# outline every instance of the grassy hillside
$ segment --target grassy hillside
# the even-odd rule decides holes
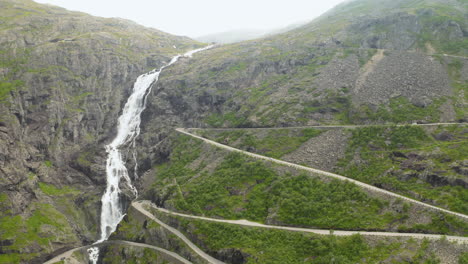
[[[247,219],[263,223],[333,229],[358,230],[393,230],[450,234],[449,233],[467,234],[466,223],[454,217],[429,211],[396,199],[381,196],[366,192],[353,184],[328,179],[257,160],[235,153],[229,153],[202,143],[186,136],[176,136],[173,149],[168,161],[154,168],[154,176],[145,180],[154,182],[152,186],[146,188],[146,193],[143,197],[151,199],[160,206],[191,214],[229,219]]]
[[[333,139],[347,142],[339,148],[326,150],[336,153],[337,158],[333,168],[323,168],[330,171],[395,192],[451,210],[467,214],[468,210],[465,205],[468,204],[466,185],[468,181],[466,174],[467,131],[464,125],[456,125],[431,128],[423,128],[414,126],[398,127],[371,127],[345,130],[341,129],[344,139]],[[207,138],[242,149],[275,158],[285,159],[292,162],[299,163],[305,158],[301,155],[312,155],[305,152],[298,152],[298,150],[305,147],[309,149],[322,148],[329,130],[314,130],[325,135],[306,144],[303,135],[312,129],[285,129],[281,130],[236,130],[228,131],[204,130],[194,131]],[[268,142],[283,142],[281,135],[287,135],[287,144],[272,144]],[[317,167],[313,161],[309,164],[304,162],[305,166]]]
[[[308,233],[275,230],[253,227],[246,227],[229,224],[211,222],[202,220],[190,219],[169,215],[153,209],[148,208],[156,216],[163,221],[178,229],[205,251],[218,259],[227,263],[376,263],[380,262],[399,263],[437,263],[458,262],[463,263],[466,254],[463,254],[464,246],[451,243],[442,239],[433,241],[402,238],[388,238],[384,239],[357,235],[345,237],[331,235],[319,235]],[[120,228],[117,232],[120,239],[135,240],[135,235],[130,231],[141,229],[146,223],[141,220],[131,222],[131,228]],[[141,241],[151,241],[151,237],[147,235],[141,235],[137,239]],[[156,229],[148,223],[145,228],[149,232]],[[121,226],[128,226],[127,221]]]

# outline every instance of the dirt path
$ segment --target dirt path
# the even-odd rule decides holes
[[[317,174],[336,179],[343,181],[347,181],[355,184],[365,189],[372,191],[381,193],[410,202],[416,204],[423,206],[430,209],[443,212],[457,216],[464,219],[464,220],[468,220],[468,216],[466,215],[448,210],[431,205],[406,197],[374,186],[349,178],[336,174],[300,165],[264,156],[245,151],[225,145],[219,143],[193,134],[182,128],[178,128],[176,131],[189,136],[202,140],[207,143],[217,147],[225,149],[232,152],[238,152],[254,158],[269,161],[278,164],[283,165],[297,169],[303,170]]]
[[[170,211],[166,209],[157,207],[157,206],[149,201],[138,201],[131,204],[140,211],[141,207],[146,213],[147,211],[141,206],[147,205],[160,211],[169,214],[187,218],[198,219],[207,221],[224,223],[245,226],[258,227],[262,228],[286,230],[291,231],[313,233],[323,235],[327,235],[331,234],[331,230],[301,228],[280,226],[266,225],[246,220],[229,220],[217,219],[205,217],[189,215]],[[350,231],[333,231],[333,234],[339,236],[349,236],[359,234],[366,236],[374,236],[397,237],[410,237],[420,239],[427,239],[436,240],[445,238],[449,241],[456,242],[464,244],[468,244],[468,237],[448,236],[433,234],[407,233],[381,232]],[[138,204],[138,207],[134,206]]]
[[[173,261],[170,263],[185,264],[190,264],[193,263],[185,259],[179,255],[173,252],[152,245],[133,242],[128,241],[114,240],[110,240],[112,241],[107,241],[99,244],[95,244],[76,248],[72,249],[57,256],[52,259],[45,262],[44,264],[49,264],[56,263],[71,257],[73,253],[80,250],[87,249],[91,247],[102,245],[106,245],[115,244],[127,246],[131,246],[143,248],[147,248],[155,250],[163,254],[166,259]]]

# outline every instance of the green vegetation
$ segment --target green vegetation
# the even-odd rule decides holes
[[[226,73],[232,73],[236,72],[243,71],[247,68],[247,64],[244,62],[239,62],[236,64],[231,66],[225,71],[223,72]]]
[[[77,164],[82,167],[89,167],[93,164],[94,160],[93,160],[95,156],[96,156],[98,151],[96,147],[91,146],[91,147],[86,148],[81,151],[76,160]],[[88,134],[83,138],[88,142],[93,143],[95,139],[92,135]]]
[[[462,264],[468,264],[468,252],[465,252],[464,254],[463,252],[459,258],[459,262],[457,263]]]
[[[213,127],[245,127],[258,126],[269,127],[284,123],[298,122],[305,123],[312,112],[301,113],[297,106],[307,107],[305,102],[301,102],[306,98],[310,98],[310,94],[315,88],[314,80],[319,74],[320,69],[325,67],[334,57],[337,50],[321,48],[316,46],[310,47],[301,47],[301,49],[292,49],[275,42],[257,46],[252,50],[250,46],[244,50],[240,49],[237,44],[227,47],[214,49],[210,55],[210,61],[201,60],[194,62],[198,64],[197,70],[201,79],[209,79],[209,83],[216,82],[238,82],[247,78],[259,69],[271,71],[267,74],[261,74],[255,77],[253,86],[251,81],[246,87],[242,85],[235,89],[218,88],[215,93],[226,99],[225,105],[239,106],[234,109],[218,109],[205,117],[205,122]],[[289,61],[302,61],[289,73],[289,67],[283,66],[285,59]],[[231,55],[233,62],[226,66],[223,59],[218,61],[218,57],[224,58]],[[193,92],[197,92],[199,86],[196,84],[190,88]],[[249,65],[246,70],[242,69],[241,65]],[[193,75],[187,75],[188,79],[193,79]],[[187,90],[187,87],[180,87],[180,90]],[[257,52],[261,52],[261,57],[256,56]],[[211,71],[219,67],[221,71]],[[214,65],[207,69],[206,65]],[[183,74],[180,78],[184,78]]]
[[[301,114],[305,120],[309,119],[310,115],[314,113],[330,113],[334,115],[336,120],[342,122],[347,123],[348,121],[346,115],[347,111],[352,107],[350,97],[342,94],[348,93],[349,89],[345,87],[342,89],[342,93],[336,92],[328,91],[324,99],[318,100],[314,100],[307,102],[303,104],[304,108]]]
[[[465,123],[468,115],[468,104],[466,103],[468,100],[468,81],[463,81],[465,82],[457,82],[453,84],[454,89],[455,93],[458,96],[454,96],[453,99],[456,103],[454,104],[455,108],[456,115],[458,120],[462,121],[465,120]]]
[[[169,250],[177,253],[194,263],[206,263],[181,240],[176,236],[169,232],[154,221],[142,216],[141,213],[135,211],[134,209],[130,208],[123,220],[119,224],[116,231],[111,236],[108,240],[119,240],[132,241],[149,244]],[[119,263],[123,263],[121,258],[125,259],[125,263],[127,263],[127,254],[133,257],[134,252],[138,252],[139,249],[132,247],[125,246],[124,250],[118,252],[125,252],[121,256],[117,251],[105,252],[103,254],[105,260],[111,261],[110,263],[117,263],[112,261],[120,261]],[[135,262],[138,263],[158,263],[160,262],[148,261]],[[110,248],[115,248],[115,246],[111,246]],[[129,261],[133,261],[131,257]]]
[[[68,186],[66,186],[62,188],[58,188],[53,185],[44,183],[42,182],[40,182],[38,183],[39,187],[44,194],[52,196],[59,196],[67,194],[74,194],[78,193],[78,191]]]
[[[4,81],[0,81],[0,103],[6,102],[8,98],[10,94],[10,93],[15,91],[20,87],[24,85],[24,82],[20,81],[17,80],[17,81],[8,82]]]
[[[338,164],[341,168],[340,174],[377,186],[381,186],[404,195],[426,200],[446,208],[463,213],[468,213],[468,190],[460,186],[450,186],[441,179],[442,183],[432,182],[432,185],[428,180],[424,180],[423,174],[428,175],[434,174],[449,179],[457,178],[455,163],[465,160],[468,150],[467,137],[463,127],[455,126],[440,128],[430,134],[426,133],[421,127],[411,126],[404,127],[373,127],[356,129],[351,131],[352,135],[346,153],[346,157]],[[448,134],[449,140],[437,140],[434,136],[443,133]]]
[[[216,85],[231,81],[236,84],[235,89],[217,88],[213,93],[227,100],[221,109],[217,108],[217,114],[204,117],[205,121],[212,127],[268,127],[309,124],[313,121],[325,124],[343,123],[347,124],[364,123],[392,123],[422,121],[429,122],[438,121],[440,117],[440,107],[451,98],[447,97],[437,99],[427,106],[413,105],[407,98],[401,97],[391,99],[388,105],[375,107],[368,105],[352,108],[348,86],[343,91],[327,97],[323,94],[328,87],[322,85],[316,79],[330,78],[328,70],[322,69],[335,59],[342,59],[352,54],[356,56],[360,66],[365,65],[378,50],[365,48],[362,39],[371,39],[373,34],[381,48],[402,45],[393,38],[400,33],[410,38],[407,44],[418,43],[409,50],[420,50],[429,44],[436,49],[435,53],[464,54],[468,43],[460,36],[460,28],[449,23],[459,23],[461,28],[467,23],[460,4],[444,5],[434,1],[400,1],[396,2],[380,1],[360,1],[341,5],[312,23],[297,30],[260,41],[252,41],[214,49],[210,55],[211,62],[207,59],[199,62],[196,72],[202,77],[194,79],[193,74],[187,75],[196,84],[188,85],[192,91],[205,90],[207,85]],[[410,23],[413,18],[422,27],[398,29],[389,19],[399,17],[406,12],[409,20],[402,23]],[[459,120],[464,117],[462,110],[456,109]],[[325,45],[329,40],[336,40],[337,44]],[[324,43],[325,48],[319,47],[316,43]],[[363,30],[369,36],[363,36],[359,30]],[[453,98],[461,97],[458,93]],[[383,65],[390,63],[384,60]],[[351,28],[346,26],[353,24]]]
[[[79,240],[76,234],[76,229],[92,232],[98,232],[90,226],[90,216],[96,213],[91,209],[96,205],[90,206],[89,202],[90,198],[83,198],[82,209],[73,202],[79,193],[78,191],[69,187],[59,188],[52,185],[39,182],[34,190],[37,198],[25,207],[20,215],[14,211],[15,206],[11,202],[9,196],[5,193],[0,194],[0,237],[3,242],[1,249],[3,254],[0,254],[0,263],[26,263],[37,262],[35,258],[50,253],[58,248],[58,245],[76,245]],[[27,181],[30,186],[36,185],[37,178],[34,174],[30,174]],[[73,219],[73,228],[69,221],[69,219]],[[48,195],[52,200],[48,198],[44,199]],[[100,199],[97,196],[95,200]]]
[[[213,127],[221,127],[225,125],[227,125],[231,127],[248,127],[248,122],[246,119],[246,117],[238,116],[238,114],[233,112],[229,113],[222,114],[218,113],[214,113],[207,117],[208,118],[204,121],[208,124]]]
[[[279,158],[295,150],[306,141],[321,134],[324,130],[323,130],[309,128],[298,131],[293,131],[290,129],[273,129],[267,130],[266,135],[261,136],[254,132],[250,132],[247,130],[240,130],[226,131],[219,133],[208,131],[201,131],[200,134],[207,138],[226,144],[238,147],[239,148],[275,158]]]
[[[0,47],[0,68],[4,68],[8,69],[5,73],[4,81],[8,82],[10,78],[13,79],[16,74],[23,71],[27,68],[27,64],[31,53],[31,48],[23,48],[13,49],[4,47]]]
[[[370,120],[382,123],[403,123],[419,121],[431,122],[435,122],[439,121],[440,115],[439,107],[447,100],[445,99],[438,99],[426,107],[417,106],[413,104],[405,97],[390,98],[390,102],[387,107],[383,105],[375,109],[371,109],[368,105],[363,105],[359,108],[353,110],[346,114],[347,122],[345,123],[361,123]]]
[[[275,76],[267,81],[265,81],[258,87],[254,87],[250,89],[249,90],[248,102],[247,102],[250,106],[255,107],[261,102],[265,99],[265,97],[273,92],[274,87],[278,86],[285,83],[285,82],[291,78],[287,75],[285,74],[281,74]],[[246,107],[245,105],[244,108]]]
[[[251,227],[246,227],[229,224],[211,222],[202,220],[190,219],[169,215],[153,210],[153,212],[169,222],[178,224],[178,228],[188,235],[194,236],[204,250],[208,252],[222,252],[228,250],[234,250],[241,254],[246,259],[246,263],[377,263],[394,260],[398,260],[398,256],[405,256],[407,263],[439,263],[434,251],[429,251],[429,244],[442,242],[417,241],[410,239],[390,239],[372,243],[360,235],[341,237],[330,235],[325,236],[307,233]],[[415,249],[410,251],[409,248]]]
[[[68,111],[75,112],[84,112],[84,107],[85,99],[88,97],[93,95],[93,93],[89,92],[85,92],[71,97],[69,102],[66,107]]]
[[[463,62],[459,59],[455,59],[449,63],[448,64],[449,76],[456,80],[459,80],[461,76],[461,71],[463,67]]]
[[[1,205],[5,205],[8,200],[8,195],[4,193],[1,193],[0,196],[0,201]]]
[[[468,100],[468,81],[461,81],[461,71],[463,67],[463,62],[459,59],[454,59],[449,63],[447,65],[449,74],[452,80],[452,85],[454,89],[454,95],[451,100],[454,102],[454,106],[456,114],[458,120],[464,120],[468,115],[468,106],[466,103]]]
[[[338,229],[373,230],[385,230],[392,226],[404,226],[410,230],[416,223],[408,223],[408,205],[398,201],[387,201],[371,197],[356,185],[335,180],[326,182],[302,173],[294,175],[270,164],[252,159],[238,153],[227,154],[220,150],[206,149],[207,145],[201,146],[199,141],[181,135],[176,140],[169,162],[156,167],[156,180],[152,188],[152,193],[165,201],[167,206],[171,206],[181,211],[194,214],[231,219],[247,219],[260,222],[264,222],[274,216],[275,221],[291,225]],[[457,230],[463,230],[464,225],[451,218],[447,218],[441,222],[447,221]],[[448,231],[437,227],[435,222],[423,227],[427,232]],[[214,164],[210,157],[217,157],[218,161]],[[407,208],[399,210],[388,210],[391,208]],[[400,135],[394,135],[400,141]]]
[[[441,42],[440,46],[442,51],[447,53],[450,54],[458,54],[464,51],[466,52],[468,49],[467,50],[468,45],[468,41],[467,39],[463,39],[465,40],[446,42]]]
[[[102,259],[103,263],[116,264],[124,263],[133,264],[144,264],[148,263],[161,264],[167,264],[172,263],[163,259],[158,251],[152,249],[146,248],[140,248],[132,246],[124,245],[109,245],[105,247],[102,253]]]
[[[420,18],[423,29],[419,35],[418,44],[421,48],[429,41],[436,49],[439,53],[458,54],[466,54],[468,45],[468,41],[465,39],[454,39],[449,36],[453,33],[453,27],[447,27],[446,30],[441,31],[434,34],[434,29],[448,21],[452,21],[464,25],[466,22],[463,12],[454,7],[440,3],[430,2],[426,3],[422,3],[414,8],[425,9],[430,9],[434,13],[424,12]]]
[[[346,228],[350,227],[357,228],[361,225],[371,222],[378,228],[380,222],[371,215],[376,214],[383,205],[377,201],[370,198],[357,187],[351,184],[345,184],[336,181],[326,184],[317,179],[304,175],[294,177],[285,174],[285,179],[280,179],[273,170],[267,168],[262,162],[249,161],[240,154],[230,154],[216,169],[212,175],[206,175],[202,178],[192,180],[189,184],[181,186],[183,193],[188,193],[176,204],[181,210],[188,211],[196,210],[198,214],[207,214],[232,219],[244,218],[264,222],[267,217],[270,208],[278,208],[278,216],[280,220],[290,224],[338,228]],[[355,212],[348,211],[350,206],[356,208]],[[358,207],[359,203],[363,207]],[[322,217],[312,217],[318,215]]]
[[[117,239],[124,238],[125,240],[136,241],[140,241],[145,235],[145,228],[140,228],[140,223],[138,219],[134,217],[132,213],[130,213],[125,216],[124,220],[119,223],[117,232],[111,236],[111,239]],[[155,229],[161,226],[154,221],[147,221],[146,228],[151,229]]]
[[[157,180],[161,180],[165,178],[174,178],[181,177],[188,178],[195,175],[202,168],[193,169],[187,168],[187,165],[192,162],[199,157],[201,151],[202,143],[201,141],[191,140],[191,137],[183,135],[176,137],[174,145],[170,163],[164,163],[158,166],[157,167]],[[155,182],[154,186],[158,185]]]
[[[18,215],[13,216],[7,215],[0,218],[0,236],[4,240],[12,240],[11,245],[2,246],[2,250],[5,254],[0,254],[0,263],[18,263],[21,261],[29,260],[34,257],[40,255],[37,253],[22,253],[25,249],[39,246],[44,249],[48,248],[49,243],[69,243],[77,240],[77,239],[65,216],[59,212],[49,204],[41,204],[35,203],[30,205],[33,209],[32,213],[29,217],[25,217]]]
[[[54,165],[53,164],[50,160],[46,160],[45,159],[44,164],[46,167],[50,168]]]

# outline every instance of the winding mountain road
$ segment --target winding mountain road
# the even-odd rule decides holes
[[[128,241],[115,240],[106,241],[101,243],[84,246],[72,249],[61,254],[43,263],[46,264],[52,264],[63,260],[71,257],[74,252],[82,250],[101,245],[110,245],[114,244],[127,246],[131,246],[143,248],[147,248],[158,251],[158,252],[163,254],[166,259],[172,261],[172,263],[183,264],[190,264],[193,263],[185,259],[179,255],[173,252],[152,245]]]
[[[185,243],[194,251],[201,257],[210,263],[215,264],[224,264],[224,262],[218,260],[212,257],[206,253],[190,241],[188,238],[175,228],[171,227],[163,222],[157,218],[152,214],[145,209],[144,209],[143,205],[147,203],[144,202],[132,202],[132,206],[137,210],[169,231],[181,239]]]
[[[132,203],[132,206],[146,215],[152,214],[144,209],[143,205],[150,206],[157,210],[169,214],[189,218],[222,223],[230,224],[253,227],[284,230],[298,232],[304,232],[313,233],[321,235],[329,235],[332,233],[330,230],[302,228],[282,226],[275,226],[262,224],[245,220],[229,220],[217,219],[205,217],[189,215],[175,212],[159,207],[149,201],[137,201]],[[402,237],[408,237],[420,239],[428,239],[435,240],[445,238],[449,241],[456,242],[463,244],[468,244],[468,237],[448,236],[433,234],[409,233],[381,232],[353,231],[342,231],[334,230],[332,235],[341,236],[349,236],[359,234],[366,236]]]
[[[332,233],[338,236],[348,236],[358,234],[366,236],[399,237],[409,237],[419,239],[428,239],[435,240],[444,238],[449,241],[456,242],[463,244],[468,244],[468,237],[446,236],[434,234],[408,233],[352,231],[333,231],[328,230],[266,225],[246,220],[224,220],[184,214],[174,212],[158,207],[149,201],[135,201],[131,203],[134,208],[172,233],[186,243],[192,250],[209,263],[214,264],[223,264],[225,263],[212,257],[206,253],[194,244],[184,235],[176,229],[169,226],[157,218],[142,206],[147,205],[165,213],[187,218],[245,226],[284,230],[296,232],[304,232],[313,233],[321,235],[328,235]],[[468,221],[468,216],[460,213],[454,212],[434,206],[367,184],[336,174],[280,160],[256,154],[231,147],[199,136],[191,133],[187,130],[203,130],[205,129],[193,128],[188,129],[180,128],[176,128],[177,132],[196,138],[214,146],[233,152],[238,152],[254,158],[264,160],[294,168],[345,181],[351,182],[365,189],[382,193],[431,209],[451,214],[462,218]],[[152,249],[161,253],[168,258],[172,258],[174,263],[189,264],[190,262],[179,255],[175,253],[152,245],[132,242],[128,241],[120,241],[111,240],[102,243],[79,247],[65,252],[45,262],[45,264],[51,264],[71,257],[74,252],[96,246],[108,244],[118,244]],[[292,127],[270,128],[248,128],[251,129],[280,129],[303,128],[347,128],[352,129],[362,127],[371,127],[376,125],[350,125],[348,126],[312,126]],[[459,125],[466,125],[466,123],[437,123],[433,124],[416,124],[420,126]],[[208,129],[211,130],[234,130],[232,129]],[[395,125],[384,125],[390,127]],[[397,125],[395,126],[407,126],[405,125]]]
[[[437,126],[460,125],[468,125],[468,123],[430,123],[426,124],[402,124],[394,125],[396,124],[370,125],[319,125],[303,126],[281,127],[259,127],[237,128],[179,128],[187,131],[196,130],[205,130],[220,131],[243,130],[268,130],[289,129],[305,129],[309,128],[326,129],[342,129],[344,128],[349,129],[353,129],[369,127],[394,127],[417,126],[421,126],[426,127]]]
[[[258,159],[264,160],[278,164],[313,173],[336,179],[343,181],[347,181],[355,184],[362,188],[372,191],[384,194],[410,202],[414,204],[420,205],[430,209],[454,215],[468,221],[468,215],[444,209],[409,198],[386,190],[337,174],[292,163],[281,160],[276,159],[253,153],[235,148],[213,141],[191,133],[187,129],[181,128],[177,128],[176,131],[183,134],[190,136],[194,138],[199,139],[209,144],[229,151],[234,152],[242,153],[248,156]],[[434,125],[432,126],[447,124],[451,123],[438,123],[436,124],[424,124],[425,126]],[[348,127],[355,128],[360,126],[332,126],[335,127]]]
[[[433,54],[436,55],[442,55],[446,57],[450,57],[464,59],[468,59],[468,57],[454,55],[444,54]]]

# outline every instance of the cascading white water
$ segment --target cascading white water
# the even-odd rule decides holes
[[[117,135],[111,143],[105,147],[108,154],[106,165],[106,174],[107,186],[101,200],[102,204],[101,215],[101,229],[100,238],[96,243],[104,242],[116,229],[119,223],[125,215],[124,208],[122,208],[121,198],[120,181],[123,178],[136,197],[137,195],[137,189],[133,186],[123,159],[122,160],[121,148],[126,146],[132,142],[135,147],[135,140],[140,133],[141,114],[146,107],[146,99],[151,90],[151,87],[158,81],[161,71],[165,68],[175,63],[181,57],[190,57],[195,53],[211,48],[211,46],[190,51],[182,55],[175,56],[169,63],[157,70],[139,76],[134,85],[132,93],[128,100],[118,121]],[[90,260],[96,264],[99,256],[99,249],[96,247],[88,249]],[[134,154],[135,164],[136,162],[136,155]]]

